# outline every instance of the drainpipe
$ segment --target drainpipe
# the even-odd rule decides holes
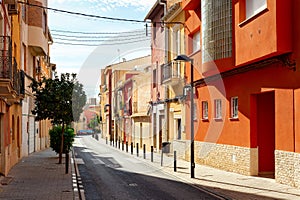
[[[165,64],[168,63],[168,30],[164,27],[165,39],[165,61],[164,59]],[[163,5],[164,7],[164,16],[166,15],[167,11],[167,6],[166,2],[162,2],[162,0],[158,0],[159,5]],[[165,26],[163,22],[162,24],[163,26]]]

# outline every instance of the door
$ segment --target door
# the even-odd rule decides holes
[[[273,176],[275,169],[275,105],[274,92],[268,92],[257,95],[257,134],[258,156],[258,169],[259,175],[264,176]]]

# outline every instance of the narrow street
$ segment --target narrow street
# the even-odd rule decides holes
[[[77,163],[86,199],[90,200],[91,199],[219,199],[215,197],[187,184],[181,182],[174,177],[164,173],[160,170],[151,166],[144,162],[129,154],[119,151],[108,145],[99,144],[95,139],[90,136],[82,136],[76,138],[74,146]]]

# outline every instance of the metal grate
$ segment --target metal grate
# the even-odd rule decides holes
[[[203,63],[224,58],[232,57],[232,0],[202,0],[202,26],[203,34],[202,38],[203,38],[202,46],[203,51],[202,55]]]

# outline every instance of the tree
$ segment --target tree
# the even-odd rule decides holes
[[[61,143],[61,137],[62,127],[60,126],[53,126],[53,128],[49,131],[50,139],[50,147],[57,153],[61,152],[60,151]],[[63,152],[67,153],[68,152],[69,152],[72,146],[72,144],[74,140],[75,135],[74,133],[74,129],[66,126],[64,134],[64,139]]]
[[[55,125],[61,125],[62,129],[61,138],[61,146],[59,156],[59,163],[62,163],[63,141],[64,137],[63,136],[65,130],[65,126],[70,124],[74,121],[78,121],[81,113],[82,109],[86,102],[86,95],[83,89],[83,85],[78,82],[76,78],[76,74],[71,74],[67,73],[65,74],[61,74],[60,78],[56,75],[54,79],[42,77],[44,78],[40,81],[33,80],[30,86],[32,90],[35,97],[35,106],[32,112],[36,117],[36,121],[48,119],[52,121],[50,122]]]
[[[91,119],[88,125],[88,127],[94,130],[95,130],[98,125],[99,125],[100,121],[98,116],[96,115],[95,117]]]

